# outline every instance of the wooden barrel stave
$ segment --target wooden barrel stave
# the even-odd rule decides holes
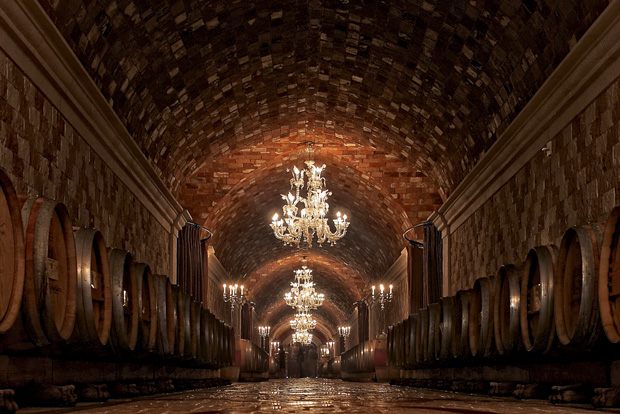
[[[493,346],[493,314],[494,292],[494,283],[495,279],[493,276],[477,279],[473,289],[469,312],[469,340],[471,355],[474,357],[490,357],[494,351]]]
[[[102,234],[96,229],[79,228],[75,233],[75,238],[78,263],[78,277],[77,298],[78,302],[75,327],[71,342],[80,347],[85,347],[91,351],[103,348],[109,341],[112,319],[111,280],[107,249]]]
[[[16,322],[20,314],[25,280],[25,245],[20,202],[11,181],[4,171],[0,168],[0,251],[2,266],[0,266],[0,335],[6,333]]]
[[[439,356],[439,350],[438,348],[440,340],[441,311],[441,305],[438,303],[433,303],[428,306],[428,313],[429,317],[428,328],[428,335],[427,352],[425,356],[425,361],[431,363],[436,362]]]
[[[138,335],[139,340],[137,348],[141,353],[150,354],[155,351],[157,342],[157,299],[154,276],[149,266],[144,263],[134,263],[138,295],[138,308],[139,312]]]
[[[177,301],[178,316],[176,346],[176,354],[184,360],[188,360],[192,358],[192,351],[191,344],[192,340],[191,335],[191,316],[190,311],[191,297],[190,295],[179,290]]]
[[[415,366],[416,362],[416,356],[417,336],[416,336],[418,328],[419,320],[419,313],[414,313],[409,316],[410,325],[409,334],[410,337],[409,342],[409,346],[408,355],[406,361],[407,366],[411,367]]]
[[[555,323],[553,315],[554,299],[554,275],[558,253],[556,245],[533,247],[528,253],[525,263],[521,285],[521,298],[520,321],[522,337],[524,347],[528,352],[547,353],[552,347],[555,337]]]
[[[496,349],[499,355],[509,356],[521,350],[523,346],[520,323],[521,283],[522,268],[511,264],[501,266],[496,275],[496,281],[493,311],[494,315],[493,317]]]
[[[118,249],[108,249],[109,263],[112,285],[111,291],[112,295],[112,328],[110,334],[109,349],[114,355],[121,356],[126,356],[137,348],[140,317],[138,283],[136,280],[136,272],[132,255],[128,252]]]
[[[454,322],[453,317],[455,302],[455,298],[450,296],[451,297],[445,297],[440,300],[441,312],[441,324],[438,348],[438,359],[442,361],[450,361],[452,358],[452,339],[454,336]]]
[[[463,360],[471,356],[469,341],[469,310],[472,294],[472,290],[460,290],[455,296],[454,319],[454,333],[452,345],[452,349],[453,357],[458,359]]]
[[[418,311],[419,316],[419,320],[418,327],[416,335],[416,362],[422,365],[425,361],[425,358],[427,353],[428,341],[429,316],[429,312],[428,308],[423,308]]]
[[[600,249],[600,260],[598,284],[599,303],[600,315],[604,332],[608,340],[613,343],[620,343],[620,206],[616,206],[610,213],[606,222]]]
[[[568,228],[564,234],[560,246],[555,277],[554,315],[557,335],[561,344],[584,350],[590,350],[598,341],[601,336],[602,328],[599,312],[598,295],[599,257],[599,251],[602,235],[598,226],[585,225]]]

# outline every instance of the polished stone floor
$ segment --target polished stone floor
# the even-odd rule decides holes
[[[446,413],[465,414],[483,413],[530,414],[546,413],[585,414],[599,411],[588,405],[574,406],[551,405],[548,401],[536,400],[519,401],[513,398],[504,398],[401,387],[380,383],[354,383],[337,380],[311,379],[291,379],[287,380],[271,380],[267,382],[235,384],[225,387],[162,395],[119,403],[107,403],[103,405],[80,404],[72,411],[92,414],[159,413],[184,413],[217,414],[278,412],[285,413],[366,413],[371,414],[388,413],[392,414],[407,413],[434,414]],[[43,412],[27,408],[18,412],[30,413]],[[619,413],[619,410],[607,410],[603,412]]]

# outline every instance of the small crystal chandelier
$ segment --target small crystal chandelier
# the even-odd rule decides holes
[[[295,342],[299,342],[304,345],[309,345],[312,341],[313,335],[309,333],[306,331],[299,331],[301,332],[297,332],[293,333],[292,337],[292,341]]]
[[[326,241],[332,245],[345,235],[348,227],[347,216],[337,212],[337,217],[334,221],[336,231],[332,232],[325,216],[330,208],[326,198],[332,194],[327,189],[322,190],[326,180],[320,176],[325,166],[317,167],[312,159],[305,162],[307,168],[300,170],[294,165],[292,173],[291,188],[295,188],[295,194],[281,195],[287,204],[283,206],[283,218],[279,219],[277,212],[273,217],[271,225],[275,236],[284,242],[284,245],[295,245],[299,247],[300,242],[304,241],[308,246],[312,246],[315,233],[320,246]],[[300,196],[300,191],[305,185],[308,194],[306,198]],[[305,206],[300,211],[297,206],[301,202]],[[309,144],[308,155],[312,154],[311,144]],[[308,182],[304,185],[304,174]]]
[[[323,303],[325,298],[323,293],[320,294],[315,291],[314,284],[311,280],[313,271],[302,265],[302,269],[295,270],[295,281],[291,283],[291,290],[285,294],[284,298],[287,305],[290,306],[299,311],[306,312],[309,310],[319,308]]]
[[[313,330],[316,326],[317,322],[315,319],[312,319],[312,315],[308,313],[303,312],[299,312],[295,315],[295,319],[291,320],[290,323],[291,328],[296,331],[304,330],[307,331]]]

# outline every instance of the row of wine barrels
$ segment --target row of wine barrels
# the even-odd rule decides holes
[[[25,352],[29,354],[90,357],[171,359],[175,361],[188,361],[193,365],[229,366],[234,360],[234,331],[207,311],[208,322],[203,327],[203,307],[170,283],[166,276],[153,275],[148,265],[134,262],[132,255],[122,250],[107,248],[102,233],[95,229],[73,228],[67,209],[63,204],[43,197],[19,197],[8,176],[0,169],[0,252],[2,265],[0,269],[0,350],[8,355]]]
[[[372,341],[365,341],[359,344],[358,344],[344,352],[341,356],[341,370],[345,373],[366,373],[375,371],[375,351]]]
[[[530,249],[523,264],[501,266],[496,275],[478,279],[471,290],[460,291],[453,297],[443,298],[440,303],[430,305],[391,328],[388,339],[389,361],[395,365],[412,367],[458,360],[511,356],[519,352],[546,353],[553,349],[587,352],[600,344],[604,334],[611,343],[620,342],[620,310],[616,305],[616,297],[620,295],[620,205],[611,212],[603,233],[596,225],[571,226],[564,234],[559,248],[553,245],[541,246]],[[405,341],[404,332],[412,334]]]

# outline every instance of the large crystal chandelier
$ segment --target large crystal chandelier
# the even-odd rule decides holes
[[[308,246],[312,246],[314,235],[316,234],[319,245],[327,241],[332,245],[345,235],[348,227],[347,216],[337,212],[337,218],[333,220],[336,230],[332,232],[325,217],[329,209],[327,198],[332,195],[327,189],[323,189],[326,180],[320,176],[325,167],[324,163],[320,168],[311,159],[305,162],[307,168],[300,170],[294,165],[292,173],[291,188],[295,188],[295,194],[281,195],[287,204],[283,206],[283,216],[280,220],[277,212],[273,217],[271,225],[275,236],[284,242],[284,245],[295,245],[299,247],[300,242],[304,241]],[[307,197],[301,197],[300,192],[304,185],[304,175],[307,179],[305,186],[307,190]],[[302,202],[304,206],[300,211],[297,205]],[[307,153],[312,154],[312,150],[310,146]]]
[[[308,331],[312,330],[316,327],[317,321],[313,319],[311,314],[304,312],[299,312],[295,315],[295,319],[290,320],[290,324],[291,328],[295,331]]]
[[[324,294],[320,294],[315,291],[314,284],[311,279],[313,271],[302,265],[302,269],[295,270],[295,281],[291,283],[291,290],[285,294],[285,300],[286,304],[301,312],[306,312],[309,310],[318,308],[324,303]]]

